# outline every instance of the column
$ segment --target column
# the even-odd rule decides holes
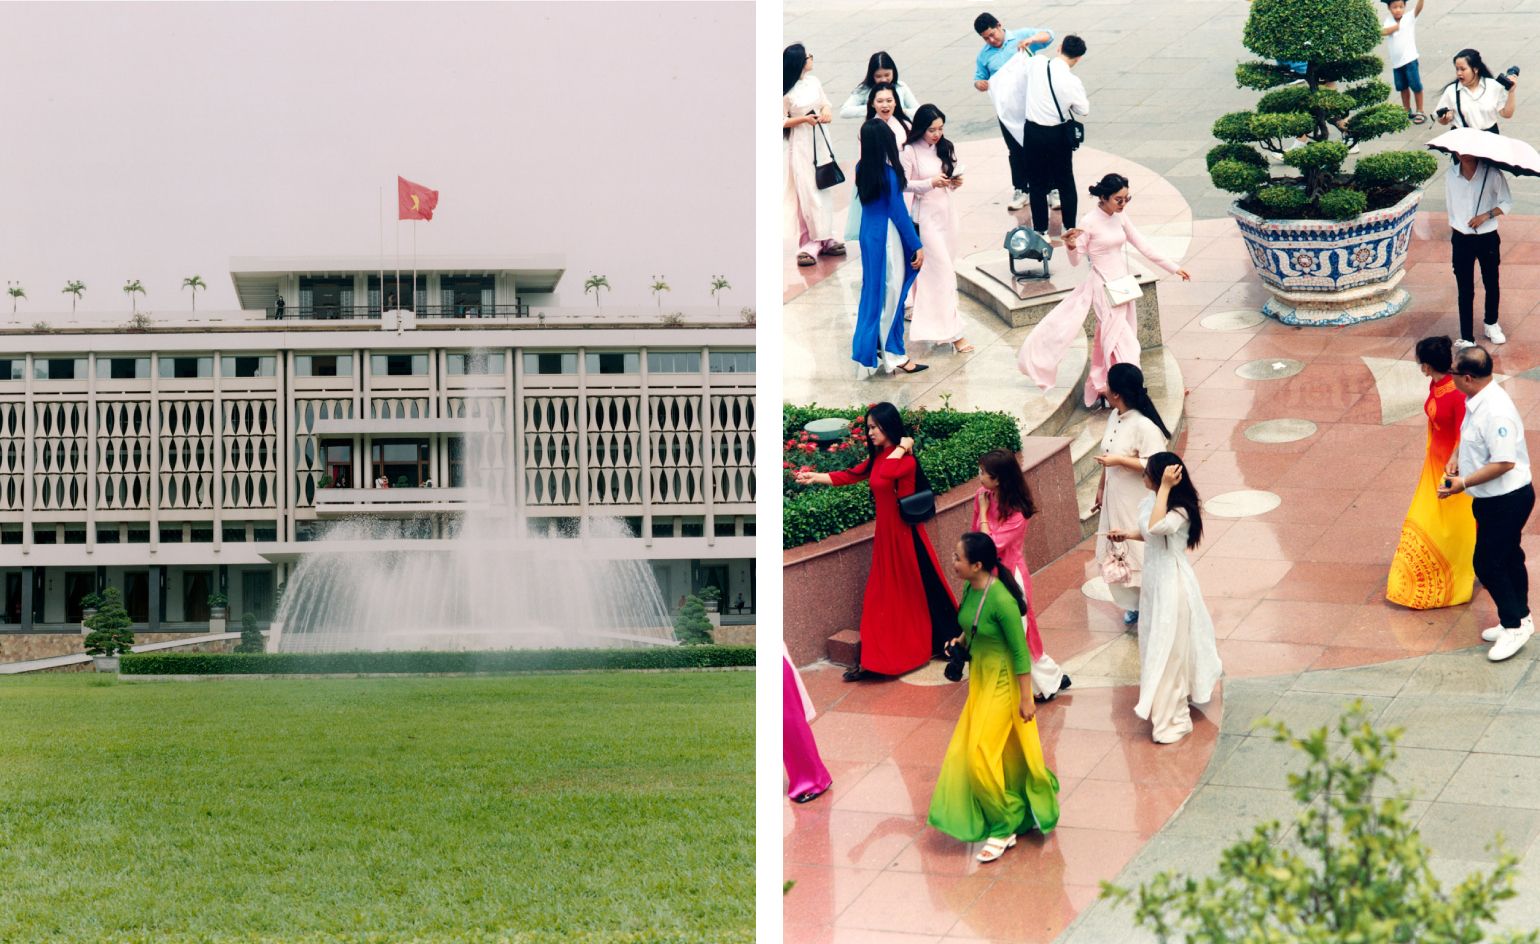
[[[23,632],[31,631],[34,627],[34,585],[36,568],[29,566],[22,567],[21,596],[21,620],[20,625]]]

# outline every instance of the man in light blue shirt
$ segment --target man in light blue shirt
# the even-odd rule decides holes
[[[1521,534],[1535,504],[1535,498],[1522,416],[1507,393],[1493,381],[1491,355],[1481,346],[1468,346],[1458,353],[1451,374],[1456,388],[1467,397],[1459,447],[1448,464],[1438,494],[1442,498],[1465,491],[1471,495],[1477,534],[1472,562],[1475,574],[1496,603],[1500,623],[1482,632],[1482,638],[1493,644],[1486,657],[1495,662],[1510,658],[1527,642],[1534,630],[1528,602],[1528,575]]]
[[[1051,30],[1028,28],[1007,31],[993,14],[985,12],[976,17],[974,27],[985,43],[976,58],[974,81],[976,90],[987,92],[989,88],[989,79],[1018,52],[1026,52],[1030,55],[1048,47],[1054,38]],[[1022,209],[1028,202],[1029,179],[1025,154],[1022,146],[1002,122],[1001,132],[1007,146],[1014,193],[1009,205],[1010,210]]]

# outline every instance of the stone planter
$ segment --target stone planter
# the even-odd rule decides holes
[[[1421,193],[1420,187],[1389,208],[1368,212],[1350,220],[1266,220],[1233,204],[1229,212],[1236,220],[1256,272],[1275,296],[1263,306],[1262,313],[1289,325],[1338,326],[1389,317],[1403,310],[1410,302],[1410,294],[1400,286]]]
[[[116,673],[119,668],[119,656],[93,656],[92,659],[96,672],[103,673]]]
[[[210,612],[210,619],[224,622],[227,618],[227,607],[223,606],[212,606]]]

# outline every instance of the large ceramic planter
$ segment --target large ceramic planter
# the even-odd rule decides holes
[[[1391,207],[1368,212],[1350,220],[1268,220],[1232,205],[1230,213],[1236,220],[1255,270],[1274,295],[1263,307],[1261,313],[1290,325],[1346,325],[1393,316],[1410,304],[1410,293],[1400,287],[1421,192],[1419,188]]]
[[[101,673],[116,673],[119,669],[119,657],[115,656],[93,656],[92,659],[95,671]]]

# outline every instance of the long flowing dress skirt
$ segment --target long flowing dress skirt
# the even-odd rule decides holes
[[[820,757],[807,717],[796,672],[789,660],[783,658],[783,760],[789,781],[787,795],[793,798],[809,793],[822,793],[830,787],[832,779]]]
[[[979,654],[970,664],[969,695],[946,753],[929,810],[928,823],[959,840],[974,842],[1037,830],[1047,834],[1059,820],[1058,777],[1046,766],[1036,721],[1022,722],[1017,710],[1021,698],[1018,680],[1004,654]]]
[[[1430,443],[1420,478],[1402,527],[1400,540],[1392,563],[1387,585],[1387,600],[1414,609],[1430,609],[1466,603],[1472,598],[1475,575],[1472,563],[1476,532],[1470,495],[1463,493],[1440,500],[1435,492],[1443,476],[1449,450],[1440,458]]]

